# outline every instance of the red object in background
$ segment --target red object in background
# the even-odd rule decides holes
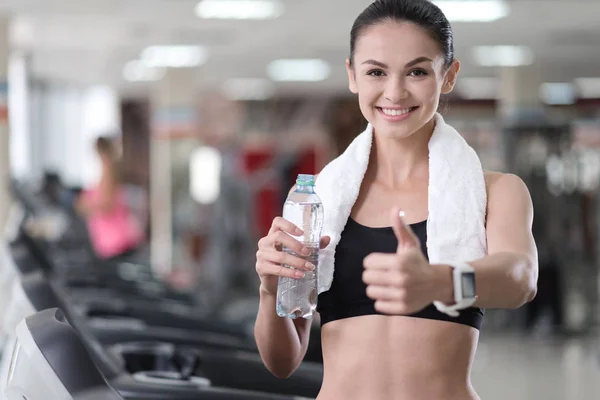
[[[9,116],[8,107],[5,105],[1,105],[0,108],[0,123],[7,123],[8,121]]]
[[[299,174],[311,174],[313,175],[317,173],[316,169],[317,161],[317,156],[316,152],[314,148],[305,148],[300,151],[298,155],[298,161],[296,165],[292,170],[293,176],[290,177],[294,182]]]
[[[254,201],[255,207],[254,211],[255,220],[257,224],[257,234],[262,237],[267,235],[274,218],[282,213],[279,198],[280,189],[277,180],[270,184],[260,189],[256,194]],[[243,150],[242,158],[242,169],[245,176],[249,176],[258,171],[269,167],[276,153],[274,149],[268,148],[255,148]]]
[[[272,224],[273,219],[278,216],[281,216],[283,204],[281,202],[287,192],[291,188],[282,188],[280,184],[280,180],[276,178],[273,182],[262,188],[257,192],[254,200],[255,204],[254,214],[257,225],[257,234],[261,237],[266,236]],[[258,171],[264,168],[268,168],[276,155],[276,150],[272,148],[253,148],[244,150],[242,154],[242,172],[245,176],[249,176]],[[289,182],[294,182],[299,174],[316,174],[317,154],[315,148],[306,148],[299,152],[296,165],[290,169],[291,176],[287,177]]]

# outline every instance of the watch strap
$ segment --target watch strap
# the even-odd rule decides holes
[[[452,317],[459,317],[459,311],[469,307],[475,303],[477,296],[466,298],[462,298],[462,280],[456,277],[460,278],[461,274],[467,272],[474,272],[474,270],[468,263],[460,262],[448,265],[452,268],[453,291],[455,304],[447,305],[439,301],[434,301],[433,303],[437,310]]]

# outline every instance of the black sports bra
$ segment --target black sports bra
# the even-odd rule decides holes
[[[349,218],[336,249],[334,276],[330,289],[318,296],[317,310],[320,314],[321,325],[336,320],[365,315],[381,314],[374,309],[374,301],[366,296],[366,286],[362,279],[364,257],[373,252],[392,253],[396,251],[398,243],[392,227],[374,228],[364,226]],[[459,323],[480,329],[483,321],[483,309],[471,307],[461,311],[459,317],[451,317],[439,311],[432,304],[422,310],[407,316]],[[420,240],[423,253],[428,258],[426,245],[427,237],[427,221],[410,225]]]

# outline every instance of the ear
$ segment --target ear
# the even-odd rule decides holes
[[[356,81],[356,75],[354,70],[350,63],[350,59],[346,59],[346,68],[348,76],[349,84],[349,89],[352,93],[357,94],[358,92]]]
[[[460,62],[455,59],[452,64],[448,69],[445,75],[444,80],[442,87],[441,93],[446,94],[450,93],[453,89],[455,85],[458,75],[460,68]]]

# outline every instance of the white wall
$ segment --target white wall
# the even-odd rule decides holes
[[[103,86],[81,87],[59,83],[42,83],[38,82],[31,85],[30,104],[30,151],[32,160],[29,176],[39,177],[45,169],[58,172],[66,184],[87,186],[94,183],[99,173],[99,164],[93,148],[94,140],[100,135],[120,133],[119,102],[118,96],[111,88]],[[19,153],[15,150],[10,157],[17,157]]]
[[[81,174],[80,178],[85,185],[92,184],[98,178],[100,166],[95,154],[93,146],[96,138],[101,135],[112,134],[120,134],[120,123],[119,100],[116,94],[111,88],[104,86],[89,87],[83,94],[81,115],[82,119],[80,141],[81,151],[78,153],[83,156],[81,162],[72,164],[74,168],[78,168]]]
[[[28,104],[30,100],[28,86],[28,72],[27,59],[25,55],[21,53],[14,53],[9,58],[8,83],[9,116],[10,132],[10,171],[12,176],[22,179],[30,174],[32,169],[31,139],[29,129],[29,111]]]

